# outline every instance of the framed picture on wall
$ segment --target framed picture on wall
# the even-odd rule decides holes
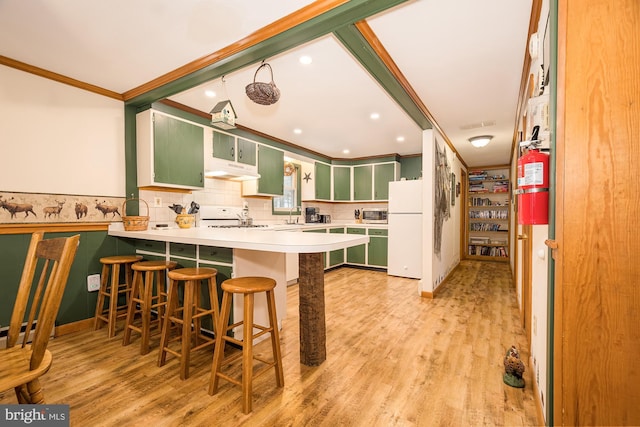
[[[455,205],[456,193],[456,178],[455,173],[451,173],[451,186],[450,184],[451,192],[451,205],[453,206]]]

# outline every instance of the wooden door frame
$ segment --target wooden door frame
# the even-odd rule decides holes
[[[468,205],[467,182],[467,171],[461,168],[460,175],[461,173],[460,182],[460,210],[461,214],[460,227],[460,258],[463,259],[467,258],[468,226]]]

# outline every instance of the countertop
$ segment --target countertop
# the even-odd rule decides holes
[[[369,237],[365,235],[321,233],[306,233],[284,232],[282,231],[310,228],[318,228],[310,225],[282,225],[282,227],[272,228],[193,228],[186,229],[172,228],[160,230],[151,227],[144,231],[125,231],[121,222],[109,224],[108,234],[112,236],[145,240],[170,242],[179,243],[273,252],[294,253],[314,253],[323,252],[355,246],[368,243]],[[332,226],[332,224],[317,224],[321,226]]]

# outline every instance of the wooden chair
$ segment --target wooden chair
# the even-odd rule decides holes
[[[52,360],[52,355],[47,349],[48,341],[56,318],[72,264],[79,244],[79,235],[66,238],[55,238],[43,240],[44,232],[35,232],[32,236],[18,290],[7,338],[7,348],[0,350],[0,392],[14,387],[19,404],[44,404],[44,396],[38,379],[49,370]],[[21,345],[16,347],[23,323],[26,319],[26,327]],[[26,344],[34,331],[32,345]],[[36,270],[40,272],[39,277],[34,281]],[[28,318],[24,318],[29,305]]]

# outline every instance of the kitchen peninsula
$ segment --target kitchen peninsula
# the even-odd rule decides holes
[[[109,227],[108,235],[125,238],[168,243],[165,255],[169,256],[169,244],[174,243],[195,245],[199,254],[201,246],[210,247],[229,248],[233,250],[234,277],[251,276],[266,276],[274,278],[277,282],[276,293],[286,294],[285,253],[299,253],[299,260],[300,362],[308,366],[319,366],[326,358],[326,339],[324,297],[324,277],[323,254],[328,251],[337,250],[368,243],[369,237],[364,235],[304,233],[246,228],[224,229],[199,228],[134,231],[125,231],[121,223],[112,223]],[[277,308],[279,319],[285,312],[285,306]],[[241,313],[241,309],[234,300],[234,313]],[[260,316],[256,313],[257,322]]]

